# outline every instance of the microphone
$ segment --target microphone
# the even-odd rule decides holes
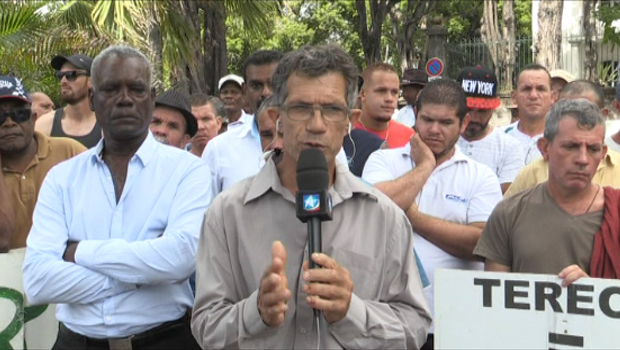
[[[327,163],[324,154],[318,149],[312,148],[301,151],[297,164],[297,179],[298,191],[296,194],[296,210],[297,218],[302,222],[308,224],[308,236],[309,262],[310,268],[321,268],[311,259],[312,253],[322,253],[321,230],[321,221],[332,221],[332,206],[331,199],[328,192],[329,180],[329,175]],[[320,317],[320,310],[313,309],[315,318]]]

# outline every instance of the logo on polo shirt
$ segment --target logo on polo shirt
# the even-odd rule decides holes
[[[320,207],[320,195],[318,194],[304,194],[303,197],[303,210],[307,212],[314,212],[319,211]]]
[[[445,198],[450,201],[459,202],[465,204],[469,201],[465,198],[457,195],[450,194],[446,194]]]

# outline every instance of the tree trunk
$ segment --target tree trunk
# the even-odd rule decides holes
[[[592,17],[592,12],[595,8],[597,0],[583,0],[583,19],[582,26],[584,38],[584,52],[585,56],[584,75],[584,79],[585,79],[599,84],[597,68],[598,56],[597,44],[594,39],[596,34],[596,24]]]
[[[538,18],[539,28],[538,36],[536,46],[536,61],[540,64],[544,66],[549,70],[560,69],[562,33],[561,28],[563,5],[563,0],[541,0],[539,4]]]
[[[407,68],[413,68],[420,59],[421,52],[414,47],[414,36],[419,29],[422,18],[427,15],[434,8],[437,3],[436,1],[420,0],[407,0],[406,7],[404,14],[399,8],[399,6],[393,6],[389,13],[392,24],[393,35],[398,53],[401,58],[401,67],[403,70]]]
[[[385,18],[390,9],[397,4],[400,0],[356,0],[356,7],[358,15],[358,30],[364,53],[366,63],[368,65],[381,60],[381,49],[382,26]],[[370,5],[370,12],[371,18],[370,27],[368,27],[366,11],[366,4],[368,1]]]
[[[510,92],[513,88],[513,84],[512,80],[514,67],[516,63],[515,47],[516,45],[516,37],[514,7],[513,1],[504,1],[502,11],[503,27],[502,29],[503,37],[506,42],[502,51],[502,63],[503,67],[500,79],[501,79],[503,91]]]
[[[150,58],[152,66],[153,75],[152,79],[153,85],[159,93],[163,90],[163,43],[159,23],[154,10],[151,4],[149,4],[149,17],[148,32],[150,47]]]
[[[207,94],[214,94],[217,90],[217,83],[221,77],[227,73],[227,67],[226,26],[226,19],[227,15],[225,5],[223,1],[216,0],[214,1],[208,1],[204,2],[204,27],[202,43],[204,55],[203,55],[206,77],[205,75],[206,82],[205,89]]]
[[[497,5],[498,5],[497,0],[484,0],[483,19],[482,18],[483,24],[481,30],[481,35],[483,40],[486,44],[495,67],[486,67],[489,68],[494,68],[498,77],[501,70],[500,57],[502,51],[499,44],[500,40],[502,39],[499,26],[498,12]]]

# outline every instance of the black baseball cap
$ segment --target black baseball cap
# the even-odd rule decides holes
[[[492,70],[478,65],[474,67],[466,67],[458,74],[457,82],[460,83],[467,97],[467,107],[471,109],[491,110],[497,108],[500,104],[500,100],[497,94],[498,82],[495,72]]]
[[[56,55],[51,61],[51,66],[56,70],[60,70],[64,63],[68,62],[75,66],[75,67],[83,69],[87,71],[90,76],[91,65],[92,66],[93,59],[88,56],[81,54],[76,54],[70,56]]]

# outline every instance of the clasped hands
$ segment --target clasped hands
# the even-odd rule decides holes
[[[307,294],[306,301],[310,307],[323,311],[326,321],[330,324],[338,321],[345,317],[348,311],[353,290],[353,284],[349,271],[338,264],[335,260],[323,253],[315,253],[311,257],[316,264],[323,267],[319,269],[310,269],[308,261],[303,262],[303,278],[305,282],[302,287],[303,292]],[[285,271],[287,256],[285,248],[281,242],[277,241],[272,244],[272,262],[263,275],[260,282],[258,294],[258,308],[261,318],[265,324],[271,327],[277,327],[284,323],[289,301],[291,296]]]

